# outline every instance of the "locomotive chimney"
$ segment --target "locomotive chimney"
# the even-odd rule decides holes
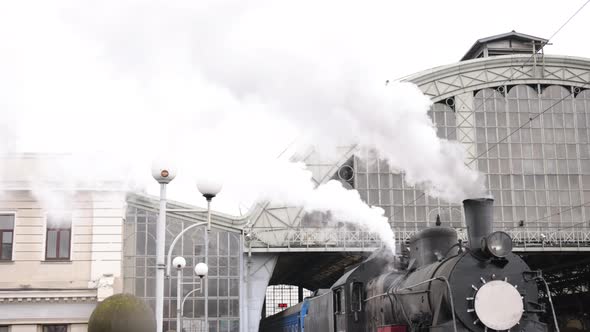
[[[481,240],[492,232],[493,214],[493,198],[479,198],[477,199],[467,199],[463,201],[465,216],[465,220],[467,229],[469,245],[472,250],[481,249]]]

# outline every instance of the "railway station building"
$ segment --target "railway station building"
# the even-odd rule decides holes
[[[495,200],[494,229],[506,231],[513,237],[515,249],[532,268],[543,270],[563,325],[570,324],[588,329],[590,323],[584,313],[590,312],[588,285],[590,278],[590,129],[590,59],[545,54],[545,39],[514,32],[477,40],[459,62],[425,70],[402,79],[416,84],[434,102],[430,114],[441,138],[459,141],[468,153],[467,164],[485,174],[488,187]],[[54,217],[33,195],[34,189],[15,182],[3,183],[0,208],[0,332],[83,332],[94,306],[110,294],[125,292],[139,296],[153,307],[155,299],[155,244],[158,198],[138,193],[123,193],[105,188],[54,188],[58,192],[74,193],[70,213]],[[329,287],[351,266],[361,261],[382,245],[377,235],[347,224],[327,222],[329,216],[305,212],[301,207],[259,202],[244,216],[238,218],[214,212],[209,246],[209,280],[208,297],[210,331],[258,331],[259,318],[282,308],[269,308],[287,303],[281,298],[266,298],[268,285],[290,285],[301,289],[300,293]],[[306,163],[317,185],[333,180],[341,181],[347,188],[355,189],[368,204],[382,207],[393,228],[399,252],[403,252],[407,240],[418,231],[434,224],[438,217],[443,225],[454,228],[466,239],[462,207],[428,196],[421,189],[407,186],[403,174],[394,170],[374,153],[354,146],[341,146],[336,154],[322,156],[312,149],[299,154],[296,159]],[[169,207],[180,211],[167,213],[166,245],[187,226],[205,220],[205,209],[170,201]],[[191,267],[204,260],[204,227],[198,227],[183,236],[172,253],[183,256]],[[182,328],[186,331],[202,331],[204,294],[197,293],[185,302]],[[164,331],[176,331],[176,279],[172,277],[165,282]],[[2,162],[23,174],[23,182],[38,156]],[[197,277],[185,272],[184,282],[196,284]],[[193,289],[188,284],[182,287],[185,295]]]
[[[86,186],[68,187],[63,181],[63,176],[67,176],[67,170],[51,173],[42,173],[40,165],[62,165],[65,156],[23,154],[0,157],[0,198],[0,332],[86,332],[89,316],[99,302],[112,295],[123,291],[122,266],[122,233],[126,202],[126,193],[105,184],[101,190]],[[33,178],[40,187],[30,186]]]
[[[590,111],[590,59],[545,53],[546,39],[511,31],[507,33],[477,40],[458,62],[425,70],[401,79],[415,84],[433,101],[430,113],[439,137],[460,142],[467,152],[466,164],[484,173],[490,193],[494,198],[494,229],[505,231],[513,237],[515,249],[533,269],[541,269],[549,285],[563,325],[590,327],[586,313],[590,311],[589,285],[590,215],[590,147],[589,143]],[[363,259],[366,248],[375,247],[375,237],[345,225],[331,229],[316,215],[310,215],[293,208],[269,205],[261,208],[251,218],[252,240],[246,243],[249,251],[278,252],[274,272],[268,276],[270,284],[285,283],[313,289],[330,286],[344,270],[343,265],[353,264]],[[419,188],[408,186],[404,180],[404,174],[394,170],[374,152],[351,147],[341,147],[339,156],[327,161],[311,151],[302,154],[301,158],[313,172],[317,184],[338,178],[346,187],[357,189],[365,203],[383,208],[394,230],[399,252],[403,251],[409,238],[423,228],[435,225],[437,218],[446,226],[456,229],[462,238],[466,239],[462,207],[428,196]],[[298,270],[297,274],[284,272],[289,267]],[[341,248],[338,254],[329,251],[337,247]],[[301,272],[303,267],[311,273]]]

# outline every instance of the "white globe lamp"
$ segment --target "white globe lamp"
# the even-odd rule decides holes
[[[194,271],[195,269],[195,274],[201,278],[205,277],[208,273],[208,268],[207,264],[203,263],[199,263],[195,266]]]
[[[154,161],[152,164],[152,175],[157,182],[161,184],[167,184],[171,182],[175,177],[177,173],[176,169],[171,165],[167,164],[162,161]]]
[[[221,191],[222,187],[221,182],[216,179],[212,177],[202,178],[197,181],[197,188],[202,195],[209,201],[217,195]]]
[[[174,258],[172,263],[175,268],[180,269],[184,268],[186,265],[186,260],[182,257],[179,256]]]

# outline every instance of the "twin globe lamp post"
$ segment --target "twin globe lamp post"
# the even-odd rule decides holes
[[[188,284],[193,285],[193,283],[187,283],[183,282],[183,270],[186,266],[186,262],[185,258],[179,256],[174,258],[172,264],[177,270],[177,318],[176,316],[177,331],[182,331],[182,321],[184,304],[188,297],[194,293],[198,291],[203,292],[203,279],[208,273],[208,268],[207,264],[203,263],[199,263],[195,265],[194,271],[196,275],[200,278],[199,281],[198,288],[195,288],[189,292],[183,297],[183,285]]]
[[[160,194],[159,215],[157,223],[156,244],[156,305],[155,312],[157,327],[157,332],[162,332],[163,328],[164,279],[166,274],[170,277],[170,255],[175,244],[178,240],[185,232],[194,227],[203,225],[206,223],[199,223],[191,225],[179,233],[172,243],[169,249],[168,262],[166,265],[165,246],[166,218],[167,205],[166,186],[176,177],[176,169],[155,164],[152,167],[152,175],[156,181],[160,184]],[[222,187],[220,183],[209,178],[206,178],[198,181],[197,188],[207,201],[207,229],[204,242],[205,252],[205,263],[200,263],[195,266],[195,272],[201,279],[199,288],[192,291],[187,294],[184,300],[178,301],[182,293],[182,269],[186,264],[186,260],[181,257],[174,258],[176,262],[172,264],[177,267],[179,276],[177,298],[177,308],[180,304],[180,313],[177,309],[177,331],[182,331],[180,317],[182,313],[182,305],[188,296],[195,291],[199,290],[203,291],[203,282],[205,292],[204,317],[205,323],[204,325],[205,331],[208,331],[208,278],[206,277],[208,272],[208,255],[209,233],[211,229],[211,201],[220,191]]]

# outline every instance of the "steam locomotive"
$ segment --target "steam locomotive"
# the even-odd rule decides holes
[[[544,312],[544,306],[539,303],[537,283],[542,277],[540,271],[532,271],[520,257],[512,252],[512,240],[507,233],[492,230],[493,199],[465,199],[464,206],[469,246],[465,246],[459,239],[454,229],[439,226],[422,230],[409,240],[409,254],[402,260],[384,251],[375,253],[365,261],[348,271],[329,289],[321,289],[300,303],[261,321],[259,331],[352,332],[362,331],[381,332],[433,331],[512,331],[535,332],[547,331],[547,326],[539,320],[538,314]]]

